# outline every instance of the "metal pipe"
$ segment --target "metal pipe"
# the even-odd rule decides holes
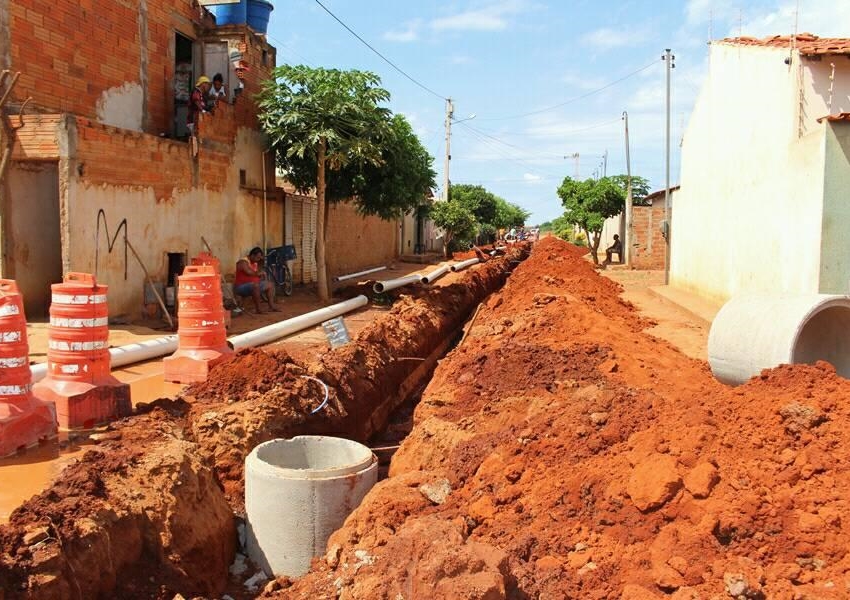
[[[362,294],[352,299],[326,307],[249,332],[231,337],[229,341],[235,350],[268,344],[281,338],[295,333],[364,306],[368,304],[368,298]]]
[[[387,269],[386,265],[373,268],[350,274],[339,276],[334,278],[334,282],[339,282],[351,279],[365,275],[381,271]]]
[[[411,275],[390,280],[376,282],[373,286],[374,293],[381,293],[402,287],[414,283],[421,282],[422,275]]]
[[[267,240],[267,186],[266,163],[267,150],[262,152],[262,174],[263,182],[262,191],[263,195],[262,214],[262,246],[264,255],[268,251]]]
[[[450,271],[452,265],[447,263],[440,267],[422,276],[421,281],[422,284],[428,284],[432,283],[437,279],[446,273]]]
[[[480,262],[480,258],[473,258],[454,264],[450,267],[452,272],[457,272],[467,268]]]

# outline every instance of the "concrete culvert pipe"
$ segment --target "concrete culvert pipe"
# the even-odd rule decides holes
[[[298,436],[291,439],[277,439],[258,445],[245,460],[245,503],[247,522],[247,550],[250,558],[270,576],[298,577],[308,572],[312,557],[324,554],[328,539],[343,523],[377,481],[378,461],[370,449],[362,444],[345,439],[322,436]]]
[[[764,369],[776,367],[781,364],[812,363],[821,360],[831,363],[842,377],[850,378],[850,297],[844,296],[811,294],[794,296],[747,295],[734,298],[722,307],[713,321],[708,340],[709,362],[714,376],[722,382],[733,385],[741,384]]]

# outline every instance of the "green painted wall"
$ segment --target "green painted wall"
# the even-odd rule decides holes
[[[826,150],[825,155],[824,196],[819,289],[820,293],[850,293],[850,121],[827,123],[825,139]]]

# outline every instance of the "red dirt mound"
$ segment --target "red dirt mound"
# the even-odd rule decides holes
[[[850,503],[843,492],[850,486],[850,382],[837,376],[829,365],[779,367],[735,389],[714,381],[705,363],[686,358],[672,346],[641,331],[649,324],[617,297],[617,285],[599,276],[571,245],[546,237],[476,317],[467,339],[440,364],[416,411],[414,428],[392,461],[389,479],[381,483],[330,540],[328,555],[314,562],[314,571],[278,595],[287,598],[323,597],[330,590],[345,598],[596,598],[637,600],[657,598],[833,599],[850,597]]]

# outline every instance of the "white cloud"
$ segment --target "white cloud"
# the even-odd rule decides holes
[[[456,55],[450,58],[450,64],[461,65],[471,64],[474,62],[472,58],[468,56],[462,55]]]
[[[400,42],[404,43],[416,41],[419,39],[419,34],[422,24],[422,20],[419,19],[407,22],[401,29],[388,31],[383,34],[383,39],[394,42]]]
[[[624,29],[617,29],[605,27],[584,34],[580,40],[585,44],[591,46],[598,50],[608,50],[639,45],[647,40],[649,36],[649,30],[646,26],[634,28]]]
[[[847,37],[850,20],[850,3],[830,0],[801,0],[798,18],[797,31],[811,33],[825,37]],[[742,28],[744,35],[760,37],[779,34],[789,34],[794,31],[796,2],[782,2],[775,9],[760,13],[743,14],[744,19]],[[733,27],[733,35],[737,35],[737,27]]]
[[[540,175],[536,175],[531,173],[524,173],[523,178],[526,182],[539,182],[543,179]]]
[[[524,0],[503,0],[499,2],[493,2],[480,7],[456,13],[452,15],[435,19],[429,24],[435,31],[501,31],[507,29],[511,23],[510,17],[525,12],[529,7]]]

